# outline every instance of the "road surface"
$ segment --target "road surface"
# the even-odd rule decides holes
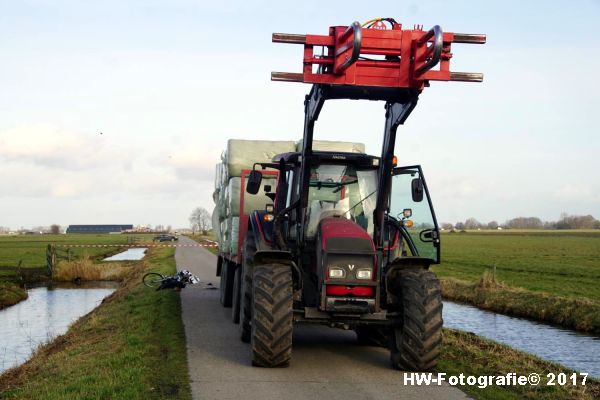
[[[178,247],[176,251],[177,269],[187,269],[201,278],[201,285],[189,286],[181,292],[183,316],[187,341],[187,351],[193,399],[280,400],[311,399],[345,400],[360,399],[468,399],[466,395],[458,389],[450,386],[403,386],[403,373],[390,368],[388,351],[383,348],[357,346],[354,332],[319,326],[294,325],[293,357],[289,368],[264,369],[251,366],[250,360],[251,354],[250,345],[239,341],[238,326],[232,323],[230,317],[231,309],[224,309],[219,302],[219,291],[206,289],[209,282],[218,288],[219,278],[215,276],[216,256],[201,247]],[[193,244],[190,239],[181,237],[179,244]]]

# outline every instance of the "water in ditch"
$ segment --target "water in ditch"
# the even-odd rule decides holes
[[[600,377],[600,337],[581,333],[532,321],[483,310],[467,305],[444,301],[443,317],[445,327],[453,328],[475,333],[476,335],[491,339],[509,346],[535,355],[546,360],[555,362],[578,371],[588,373],[593,376]]]
[[[130,248],[125,251],[103,259],[103,261],[132,261],[141,260],[145,255],[147,248]]]
[[[28,299],[0,311],[0,373],[5,370],[25,362],[39,346],[66,332],[69,326],[79,318],[97,307],[103,299],[114,291],[118,284],[113,282],[90,282],[79,285],[64,283],[28,289]]]

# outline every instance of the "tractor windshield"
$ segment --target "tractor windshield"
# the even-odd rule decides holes
[[[369,234],[373,235],[373,214],[376,202],[377,178],[376,169],[357,168],[351,165],[323,164],[311,169],[311,174],[309,188],[308,226],[306,232],[306,238],[314,238],[320,221],[324,218],[334,216],[340,216],[353,220],[365,229]]]

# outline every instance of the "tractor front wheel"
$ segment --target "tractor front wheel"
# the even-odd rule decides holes
[[[288,365],[291,358],[292,348],[293,316],[293,281],[291,267],[283,264],[270,264],[266,265],[255,265],[253,269],[252,290],[252,321],[251,328],[252,364],[261,367],[283,367]]]
[[[433,272],[423,269],[412,269],[400,272],[401,291],[400,296],[402,315],[402,324],[392,328],[391,347],[391,361],[394,368],[402,370],[417,371],[427,371],[436,366],[441,347],[443,326],[441,289],[439,281]]]

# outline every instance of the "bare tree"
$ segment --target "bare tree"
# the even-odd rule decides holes
[[[189,218],[190,226],[194,234],[196,230],[201,232],[205,235],[211,227],[211,215],[207,210],[202,207],[196,207],[192,212]]]
[[[543,225],[542,221],[536,217],[517,217],[507,221],[505,225],[509,228],[514,229],[542,229]]]
[[[490,221],[487,225],[488,229],[497,230],[499,225],[497,221],[493,220],[495,221]]]
[[[453,225],[450,223],[442,223],[441,226],[442,229],[447,230],[449,231],[453,229]]]
[[[53,223],[50,227],[50,233],[53,234],[59,234],[60,232],[60,225],[54,224]]]
[[[477,219],[471,217],[466,220],[464,224],[464,228],[469,230],[480,229],[482,225]]]

